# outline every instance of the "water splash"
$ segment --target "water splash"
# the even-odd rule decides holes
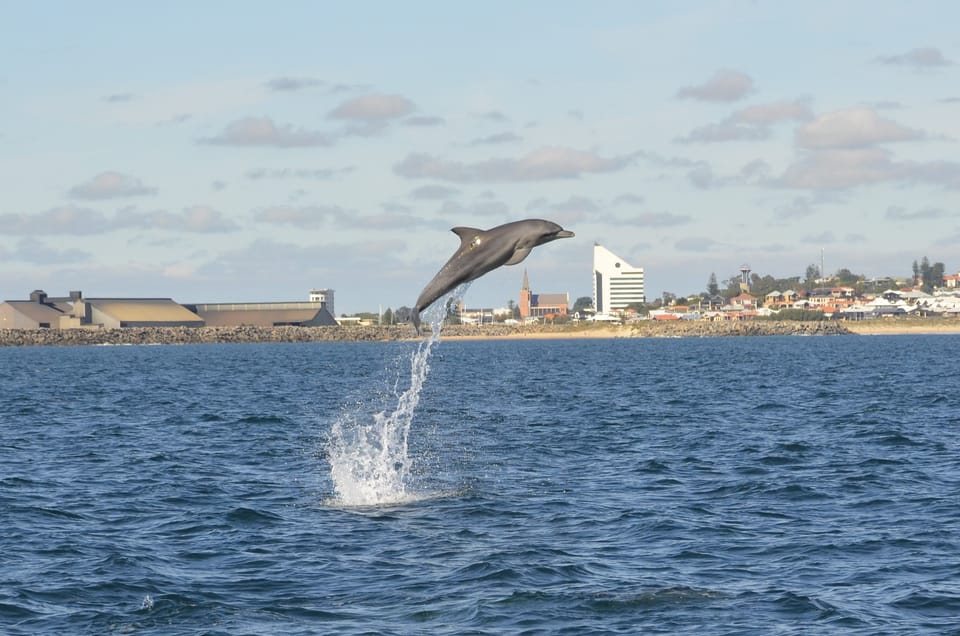
[[[343,411],[331,427],[327,454],[335,493],[334,504],[344,506],[379,506],[417,501],[433,494],[414,492],[409,482],[414,461],[409,455],[408,437],[423,386],[429,373],[429,361],[432,347],[439,341],[449,299],[459,300],[469,286],[468,282],[441,299],[422,314],[431,327],[431,336],[420,343],[410,355],[409,381],[403,384],[399,375],[389,398],[396,399],[396,406],[367,414],[361,405],[352,412]]]

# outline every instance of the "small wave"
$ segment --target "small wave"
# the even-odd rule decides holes
[[[227,520],[234,524],[243,525],[268,525],[273,524],[280,520],[279,516],[269,513],[267,513],[244,507],[239,507],[227,513]]]
[[[40,613],[23,606],[4,602],[0,602],[0,618],[19,620],[23,620],[40,615]]]
[[[661,588],[645,590],[631,593],[597,593],[587,598],[588,603],[598,609],[612,610],[636,607],[652,607],[664,605],[674,605],[714,599],[723,597],[722,593],[714,590],[684,586],[670,586]]]
[[[462,489],[453,491],[419,492],[404,492],[393,498],[387,496],[381,497],[378,501],[366,503],[357,503],[349,500],[345,500],[337,495],[320,500],[321,505],[331,508],[354,511],[381,511],[385,508],[402,507],[425,502],[460,497],[465,493]]]
[[[908,610],[924,616],[933,617],[956,617],[960,612],[960,598],[954,595],[926,590],[912,592],[892,602],[893,606],[902,610]]]
[[[248,415],[237,420],[237,423],[248,424],[283,424],[290,421],[285,417],[270,415]]]
[[[839,611],[835,605],[813,596],[789,591],[780,594],[774,601],[777,607],[782,611],[798,618],[802,616],[822,620],[836,615]]]

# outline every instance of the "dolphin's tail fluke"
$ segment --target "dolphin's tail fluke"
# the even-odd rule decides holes
[[[420,318],[420,308],[416,306],[412,308],[411,317],[411,321],[414,327],[417,335],[420,336],[420,327],[421,323]]]

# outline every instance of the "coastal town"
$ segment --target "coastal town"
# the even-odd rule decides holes
[[[581,333],[600,334],[599,327],[629,326],[644,323],[695,323],[832,322],[846,325],[899,318],[928,319],[960,324],[960,274],[944,274],[942,265],[932,268],[925,258],[912,279],[867,280],[843,270],[834,276],[823,277],[812,267],[805,282],[798,278],[779,280],[754,274],[746,264],[740,267],[740,277],[727,280],[723,292],[712,273],[704,293],[683,298],[666,295],[649,303],[645,295],[644,269],[630,264],[605,247],[595,243],[593,269],[594,287],[592,297],[580,297],[571,306],[569,293],[534,293],[528,272],[524,269],[518,299],[501,308],[471,308],[460,302],[448,305],[446,325],[488,328],[498,326],[516,334],[556,333],[556,328],[579,326]],[[171,298],[110,298],[86,297],[80,289],[63,296],[53,296],[36,289],[25,298],[0,302],[0,331],[83,331],[164,328],[186,329],[213,328],[211,338],[252,339],[250,329],[285,329],[283,340],[297,339],[291,328],[316,327],[375,327],[408,326],[411,309],[404,307],[354,315],[336,315],[333,288],[310,289],[305,300],[284,302],[208,303],[181,304]],[[408,329],[365,334],[372,339],[397,339],[405,336]],[[349,340],[360,337],[356,329],[350,329]],[[784,289],[769,289],[779,283],[792,286]],[[273,339],[258,332],[254,339]],[[701,336],[709,332],[699,329],[692,332]],[[709,333],[723,334],[730,330],[714,330]],[[752,333],[741,328],[736,333]]]

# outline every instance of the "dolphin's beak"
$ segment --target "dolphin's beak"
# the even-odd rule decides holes
[[[564,238],[573,237],[575,236],[574,232],[566,230],[562,230],[558,232],[557,232],[555,236],[557,238]]]

